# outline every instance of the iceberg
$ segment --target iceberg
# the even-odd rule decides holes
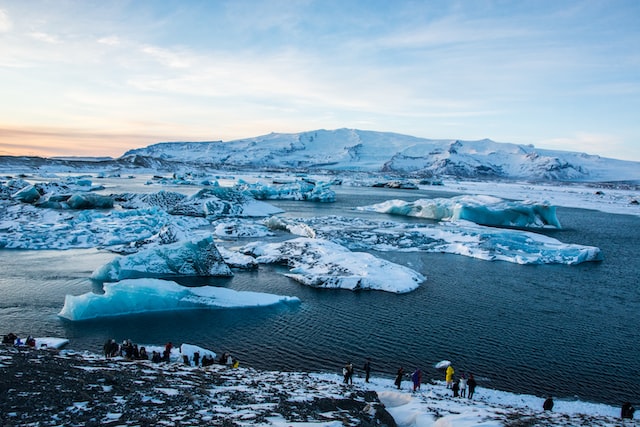
[[[551,237],[529,231],[486,227],[467,221],[459,221],[436,224],[408,224],[389,221],[377,221],[355,218],[331,216],[310,218],[278,218],[277,226],[292,229],[303,229],[302,225],[312,229],[317,238],[331,241],[355,251],[421,251],[433,253],[451,253],[491,261],[505,261],[520,264],[566,264],[570,265],[593,261],[601,261],[603,256],[599,248],[575,244],[567,244]]]
[[[212,222],[214,229],[214,234],[219,237],[228,238],[242,238],[253,237],[251,238],[271,236],[274,235],[267,226],[254,223],[256,222],[240,219],[230,219],[228,220],[216,220]]]
[[[155,279],[131,279],[113,283],[104,284],[104,294],[98,294],[90,292],[77,296],[67,295],[62,310],[57,314],[62,318],[72,321],[78,321],[145,313],[201,309],[236,308],[269,306],[281,303],[299,303],[299,299],[294,297],[247,291],[236,291],[230,289],[206,286],[202,287],[184,287],[174,282]]]
[[[40,209],[28,204],[11,205],[3,210],[0,220],[0,248],[23,249],[60,249],[106,247],[125,245],[151,238],[159,233],[165,227],[170,227],[175,230],[195,230],[210,224],[205,218],[174,216],[157,207],[143,209],[98,211],[89,210],[75,211],[63,211],[47,209]]]
[[[290,273],[285,275],[305,285],[320,288],[334,288],[354,290],[378,290],[396,293],[405,293],[415,290],[426,278],[419,273],[406,267],[377,258],[370,254],[362,252],[352,252],[344,247],[326,240],[306,238],[299,238],[278,243],[263,243],[257,242],[244,246],[241,251],[256,256],[259,263],[278,263],[285,264],[290,267]]]
[[[355,208],[362,211],[369,211],[437,220],[453,221],[458,220],[466,220],[482,225],[508,227],[531,228],[554,227],[560,229],[561,225],[556,215],[556,208],[546,203],[537,203],[530,201],[507,201],[496,197],[484,195],[464,195],[450,198],[420,199],[411,202],[400,200],[392,200],[377,204]]]
[[[144,194],[128,193],[118,195],[116,200],[120,202],[122,207],[128,209],[138,209],[158,206],[173,215],[208,217],[263,217],[283,212],[282,210],[264,202],[256,200],[247,193],[226,187],[215,186],[202,189],[192,196],[187,196],[180,193],[162,191],[155,193]]]
[[[251,184],[240,180],[236,187],[241,190],[249,193],[255,198],[261,200],[271,199],[288,200],[300,200],[322,202],[335,202],[335,192],[329,188],[333,183],[319,182],[306,179],[287,183],[269,185],[259,182]]]
[[[233,274],[223,259],[210,236],[196,241],[185,241],[144,249],[137,253],[125,256],[119,256],[94,271],[91,278],[95,280],[106,282],[119,281],[125,279],[149,277],[157,277],[171,275],[196,276],[232,276]]]

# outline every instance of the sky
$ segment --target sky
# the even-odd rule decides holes
[[[127,150],[165,141],[227,141],[277,132],[284,133],[343,128],[393,132],[434,139],[487,139],[640,161],[640,0],[514,1],[456,0],[284,0],[280,1],[208,0],[100,0],[0,0],[0,155],[83,156],[122,156]]]

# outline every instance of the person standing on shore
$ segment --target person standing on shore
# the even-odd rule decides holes
[[[473,375],[473,373],[470,373],[467,381],[468,391],[468,399],[472,399],[474,394],[477,383]]]
[[[634,416],[635,409],[631,404],[630,402],[626,402],[622,405],[621,412],[621,418],[624,419],[633,419],[633,414]]]
[[[554,404],[553,400],[551,396],[547,396],[549,397],[544,401],[543,405],[543,409],[546,411],[552,411]]]
[[[404,374],[403,368],[401,367],[400,367],[397,372],[396,378],[394,384],[398,387],[396,388],[400,389],[401,385],[402,378]]]
[[[466,393],[468,380],[467,379],[464,373],[462,373],[459,381],[460,397],[466,397]]]
[[[452,388],[453,382],[453,378],[455,371],[451,364],[449,365],[446,370],[446,374],[445,376],[447,387],[448,388]]]
[[[368,383],[370,378],[370,374],[371,368],[370,363],[370,359],[368,358],[365,363],[363,369],[365,373],[365,382]]]
[[[413,389],[414,393],[417,389],[420,389],[421,379],[422,381],[422,376],[421,372],[419,368],[416,368],[412,375]]]
[[[347,362],[347,363],[343,369],[344,379],[344,383],[347,384],[353,384],[353,380],[352,379],[354,371],[353,366],[351,362]]]

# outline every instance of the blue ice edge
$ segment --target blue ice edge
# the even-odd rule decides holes
[[[104,283],[104,294],[98,294],[91,292],[76,296],[66,294],[64,306],[57,316],[72,321],[80,321],[147,313],[201,309],[264,307],[282,303],[300,304],[300,298],[248,291],[236,291],[231,289],[207,286],[201,287],[184,287],[172,281],[144,278],[146,279],[129,279],[114,283]]]

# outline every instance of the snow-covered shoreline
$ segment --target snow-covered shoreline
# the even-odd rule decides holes
[[[66,382],[54,374],[41,381],[50,381],[51,391],[62,388],[64,398],[74,402],[54,415],[51,407],[25,414],[15,411],[7,411],[3,414],[5,425],[20,425],[19,418],[38,419],[40,425],[56,425],[56,419],[69,421],[80,415],[103,412],[102,424],[132,425],[133,417],[144,418],[173,417],[173,422],[191,425],[217,425],[216,420],[223,418],[233,421],[234,425],[281,426],[299,427],[357,425],[392,425],[379,423],[367,424],[362,420],[379,418],[378,399],[399,427],[481,426],[491,427],[523,425],[552,426],[617,426],[621,424],[619,408],[579,401],[557,400],[552,412],[542,410],[543,397],[516,394],[478,387],[473,400],[453,396],[444,381],[424,379],[419,390],[413,392],[411,382],[407,377],[398,390],[390,378],[373,374],[368,384],[358,372],[352,385],[345,385],[340,374],[264,371],[241,365],[238,369],[217,365],[203,367],[187,366],[178,361],[156,364],[146,361],[132,362],[120,357],[107,360],[102,356],[89,352],[18,349],[2,345],[0,349],[0,373],[6,375],[10,372],[17,378],[34,378],[29,382],[5,389],[6,402],[15,402],[17,392],[25,399],[32,395],[34,400],[43,398],[35,389],[39,375],[35,370],[47,371],[51,364],[69,363],[71,371],[67,375],[84,379],[72,383],[73,390],[64,390]],[[332,401],[340,410],[323,409],[322,401]],[[121,393],[125,382],[135,384],[136,389]],[[348,400],[359,404],[358,409],[346,409]],[[636,420],[625,420],[624,425],[637,425]],[[12,370],[20,364],[20,374]],[[191,406],[198,411],[188,411]]]

